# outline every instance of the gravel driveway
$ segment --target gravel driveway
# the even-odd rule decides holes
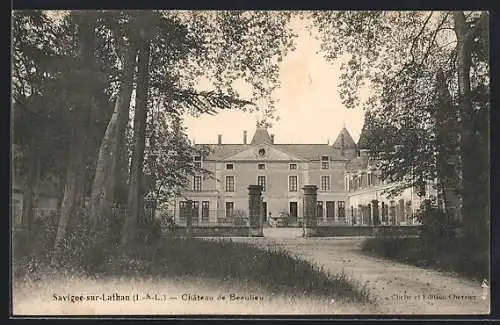
[[[344,271],[353,279],[367,285],[378,304],[378,313],[387,314],[488,314],[490,310],[489,291],[486,299],[483,299],[483,290],[481,284],[458,277],[432,270],[428,270],[362,254],[360,248],[363,238],[356,237],[320,238],[297,238],[301,231],[294,230],[284,237],[285,232],[268,232],[264,238],[232,238],[232,241],[249,242],[262,247],[279,247],[284,248],[295,255],[323,266],[335,273]]]

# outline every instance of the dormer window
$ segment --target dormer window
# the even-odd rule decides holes
[[[327,156],[321,156],[321,169],[329,169],[329,157]]]

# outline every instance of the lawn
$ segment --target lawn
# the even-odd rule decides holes
[[[166,237],[153,244],[136,248],[124,254],[117,250],[110,249],[105,252],[106,258],[104,262],[94,264],[91,269],[73,266],[55,270],[47,266],[44,261],[32,261],[28,263],[15,263],[17,267],[14,299],[22,310],[35,306],[42,308],[41,302],[49,309],[52,295],[57,291],[62,295],[83,292],[99,294],[101,286],[111,294],[116,291],[127,292],[150,292],[167,290],[178,299],[171,298],[168,309],[164,306],[159,309],[159,313],[171,313],[185,309],[189,313],[255,313],[299,313],[308,311],[314,313],[351,313],[372,305],[367,288],[349,279],[346,274],[330,274],[323,269],[306,261],[293,257],[283,250],[275,249],[262,249],[246,243],[175,237]],[[192,301],[187,305],[181,296],[184,292],[215,297],[208,310],[192,305]],[[236,296],[259,296],[262,300],[248,301],[217,301],[217,297],[224,295],[229,299],[232,292]],[[143,311],[149,313],[145,308],[135,307],[123,309],[131,313]],[[27,264],[37,267],[30,267],[30,272],[19,272],[20,267],[25,269]],[[228,309],[221,307],[228,303],[234,306]],[[38,303],[28,303],[34,299],[43,299]],[[63,308],[74,308],[78,305],[71,304]],[[93,306],[97,313],[100,307]],[[124,304],[115,308],[123,308]]]

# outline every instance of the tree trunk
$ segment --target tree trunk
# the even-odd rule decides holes
[[[128,198],[127,211],[122,236],[122,246],[125,247],[136,238],[137,224],[140,215],[143,211],[143,171],[145,143],[145,136],[147,116],[148,88],[150,47],[149,34],[149,30],[145,33],[141,31],[142,34],[146,34],[142,40],[141,47],[139,51],[136,102],[134,121],[134,152],[132,158],[131,173]]]
[[[477,180],[476,159],[476,142],[474,138],[474,126],[473,122],[474,112],[471,99],[471,84],[470,80],[471,56],[472,45],[478,26],[487,19],[487,14],[482,14],[475,27],[470,27],[467,23],[463,12],[454,12],[454,28],[457,38],[457,63],[459,98],[459,107],[461,118],[460,142],[461,148],[462,174],[462,191],[463,195],[462,210],[463,231],[465,238],[473,244],[484,244],[489,241],[487,228],[488,206],[484,204],[485,201],[483,196],[489,196],[489,188],[478,188]]]
[[[87,134],[89,130],[89,120],[91,112],[91,102],[93,98],[92,91],[87,85],[79,91],[84,91],[88,96],[89,102],[82,105],[73,112],[73,121],[74,127],[68,161],[63,197],[61,203],[59,220],[54,247],[53,264],[58,264],[64,252],[63,241],[66,236],[68,226],[78,204],[81,203],[81,196],[83,192],[85,169],[86,165],[85,161],[85,153],[87,149]],[[80,71],[94,67],[95,33],[96,17],[93,15],[84,15],[74,17],[78,20],[79,28],[80,58]]]
[[[120,89],[113,113],[107,127],[100,146],[96,166],[96,170],[91,191],[91,207],[90,216],[92,219],[92,228],[94,232],[100,232],[104,231],[107,223],[107,218],[111,215],[116,178],[116,168],[119,155],[117,151],[118,147],[118,139],[123,136],[124,130],[127,123],[130,103],[133,86],[134,72],[136,61],[137,51],[137,47],[134,34],[132,35],[131,40],[126,52],[122,74]]]
[[[25,231],[25,235],[26,243],[29,244],[31,239],[32,225],[34,209],[34,193],[36,166],[36,150],[32,147],[28,149],[28,156],[27,163],[28,169],[23,188],[23,194],[22,217],[22,224]]]
[[[83,156],[83,152],[85,148],[85,139],[84,134],[80,134],[75,128],[75,137],[71,147],[66,174],[66,182],[64,188],[63,198],[61,203],[59,220],[57,232],[54,245],[54,249],[55,249],[52,262],[54,264],[58,264],[64,252],[63,241],[66,236],[67,229],[71,218],[74,212],[77,199],[78,186],[80,185],[78,181],[79,175],[81,173]]]
[[[436,77],[437,96],[435,117],[436,129],[436,146],[438,154],[437,160],[438,192],[438,197],[440,205],[444,206],[444,209],[449,217],[455,220],[458,218],[459,204],[458,191],[459,185],[457,148],[458,150],[458,132],[459,134],[457,115],[452,103],[450,93],[448,89],[443,71],[439,70]]]

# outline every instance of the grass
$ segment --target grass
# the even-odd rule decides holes
[[[439,239],[431,241],[418,237],[399,237],[381,236],[367,239],[362,243],[362,251],[367,254],[385,258],[403,263],[437,270],[447,272],[451,272],[466,278],[474,280],[481,280],[485,278],[489,279],[489,257],[488,252],[476,249],[467,243],[456,239]]]
[[[208,240],[172,236],[162,238],[154,244],[139,246],[124,253],[120,250],[109,247],[102,251],[106,258],[100,262],[94,262],[91,268],[68,264],[64,267],[57,270],[49,267],[46,260],[15,259],[15,270],[19,281],[24,277],[27,282],[35,283],[43,277],[61,278],[118,279],[144,279],[155,278],[183,284],[188,278],[205,283],[234,284],[238,283],[248,289],[252,288],[266,292],[267,297],[298,297],[326,302],[337,301],[344,303],[365,304],[372,302],[367,287],[349,279],[346,273],[332,274],[319,266],[290,255],[286,251],[279,249],[262,249],[247,243],[237,243],[230,240]]]
[[[146,250],[137,249],[126,256],[117,257],[112,259],[103,273],[108,275],[147,274],[153,276],[165,276],[169,277],[184,276],[226,281],[238,281],[253,285],[261,286],[272,292],[279,294],[313,296],[331,299],[333,297],[346,301],[369,302],[369,295],[366,288],[361,288],[347,278],[346,274],[331,275],[323,269],[306,261],[293,257],[283,250],[277,249],[261,249],[246,243],[236,243],[229,240],[225,241],[205,240],[192,238],[168,237],[162,239],[155,249]]]

